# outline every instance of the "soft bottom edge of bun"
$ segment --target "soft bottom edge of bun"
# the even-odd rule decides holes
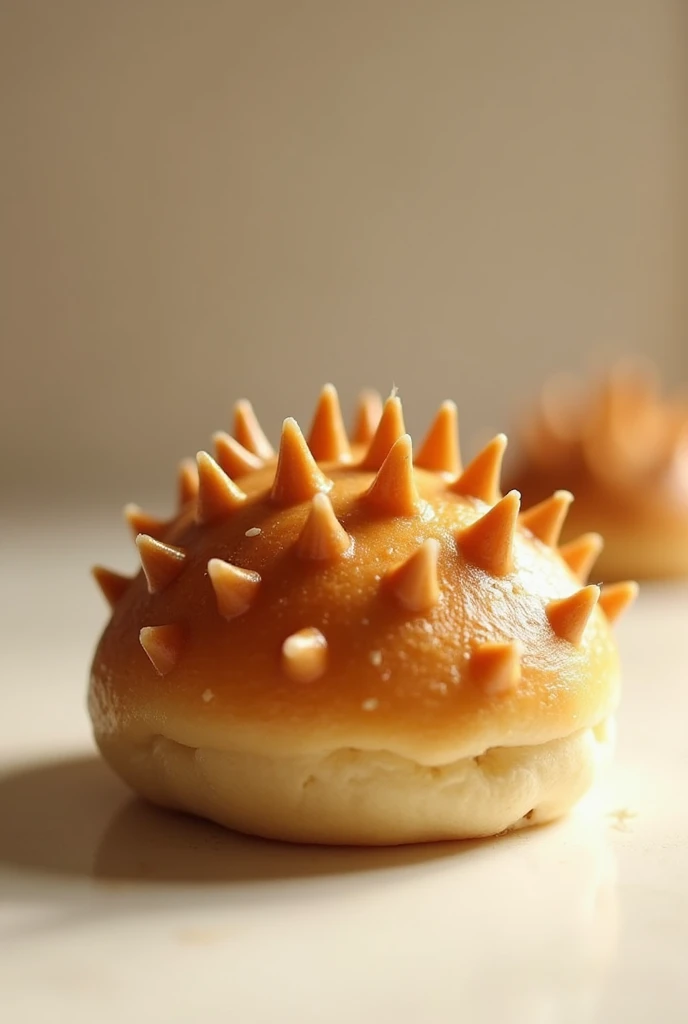
[[[101,751],[114,770],[141,796],[161,806],[198,815],[245,834],[298,843],[380,846],[486,837],[551,821],[563,815],[581,798],[610,759],[613,745],[613,720],[540,745],[493,748],[478,756],[464,758],[442,766],[426,766],[387,751],[368,751],[343,748],[311,756],[276,758],[227,750],[189,747],[159,735],[134,742],[123,736],[97,738]]]

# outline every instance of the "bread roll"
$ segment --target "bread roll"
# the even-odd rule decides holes
[[[388,398],[379,422],[374,400],[367,396],[350,446],[333,387],[323,389],[307,443],[294,419],[285,421],[276,459],[248,404],[239,403],[234,437],[215,435],[215,458],[200,452],[195,474],[186,462],[180,475],[180,509],[165,523],[129,506],[142,568],[132,580],[100,568],[94,573],[113,610],[93,660],[88,704],[97,742],[106,760],[135,791],[158,804],[200,815],[247,833],[284,840],[329,844],[391,844],[484,836],[549,820],[566,812],[588,788],[609,752],[619,691],[619,662],[610,624],[636,594],[632,583],[603,590],[584,584],[593,553],[564,556],[556,545],[569,498],[558,494],[528,518],[515,491],[501,497],[499,479],[506,438],[500,434],[465,468],[460,467],[455,405],[445,402],[414,459],[398,396]]]
[[[667,578],[688,576],[688,402],[662,400],[654,373],[644,364],[623,362],[619,364],[594,388],[582,393],[572,380],[555,378],[544,388],[538,407],[524,426],[520,457],[507,476],[508,484],[519,489],[526,504],[538,503],[559,487],[573,492],[577,498],[561,534],[564,543],[589,532],[602,533],[606,543],[595,570],[598,579],[613,581],[629,576],[640,578]]]

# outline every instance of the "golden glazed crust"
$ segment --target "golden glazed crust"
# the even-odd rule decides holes
[[[317,465],[294,421],[285,421],[277,462],[243,402],[236,432],[260,464],[231,480],[207,454],[198,455],[198,495],[194,496],[187,464],[181,478],[184,506],[169,523],[152,522],[154,537],[137,538],[143,570],[131,581],[100,569],[96,575],[114,610],[94,657],[88,702],[96,737],[107,758],[135,787],[147,791],[127,765],[148,763],[155,742],[195,751],[285,765],[301,759],[322,759],[338,751],[384,753],[420,767],[449,765],[496,748],[534,748],[596,727],[610,716],[619,698],[619,665],[609,623],[635,595],[633,587],[606,593],[584,585],[580,566],[560,555],[556,541],[568,500],[560,495],[520,523],[518,494],[500,495],[497,482],[505,441],[500,435],[467,467],[457,473],[456,414],[451,402],[444,405],[414,463],[398,399],[389,399],[374,437],[349,448],[333,388],[325,388],[308,441],[312,449],[330,457]],[[152,798],[206,814],[200,793],[195,801]],[[244,451],[220,441],[215,455],[235,461]],[[243,827],[230,813],[208,815]]]
[[[419,517],[372,517],[360,500],[376,474],[327,466],[324,471],[334,484],[329,496],[336,516],[353,541],[340,559],[324,563],[299,558],[296,547],[309,513],[308,502],[286,509],[273,506],[264,486],[273,472],[251,482],[249,499],[231,518],[206,528],[196,524],[190,509],[167,530],[164,541],[188,552],[183,572],[160,593],[150,594],[142,573],[117,605],[95,656],[91,705],[98,730],[126,727],[155,733],[164,719],[167,735],[181,743],[294,755],[340,745],[389,750],[433,765],[476,753],[507,741],[514,745],[544,742],[600,721],[617,702],[618,659],[604,613],[595,609],[578,648],[555,635],[544,609],[550,600],[575,594],[581,586],[554,550],[516,528],[514,572],[499,578],[465,561],[455,535],[488,511],[485,503],[448,494],[445,481],[418,469],[414,475],[427,506]],[[438,575],[440,598],[427,612],[412,614],[394,598],[384,577],[417,550],[426,537],[439,540]],[[520,684],[505,694],[491,694],[471,678],[469,657],[474,643],[514,640],[523,646]],[[260,575],[257,596],[246,612],[228,621],[219,614],[207,562],[216,557]],[[301,685],[280,669],[281,646],[293,633],[315,627],[327,638],[327,669],[319,678]],[[142,627],[178,623],[184,632],[183,649],[174,671],[159,676],[138,641]],[[213,700],[202,700],[209,687]],[[374,699],[375,710],[363,707]]]

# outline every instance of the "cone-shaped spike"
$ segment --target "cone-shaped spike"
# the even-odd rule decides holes
[[[410,435],[404,434],[394,443],[364,498],[367,504],[380,513],[392,516],[413,516],[419,511],[420,499],[415,482],[412,460],[412,445]]]
[[[674,458],[679,458],[685,455],[688,451],[688,419],[684,419],[683,423],[675,433],[673,441],[673,454]],[[683,408],[681,411],[682,418],[685,415]]]
[[[314,681],[323,675],[327,666],[327,657],[328,651],[326,639],[320,631],[314,628],[305,628],[291,635],[285,640],[282,646],[282,666],[285,673],[296,682],[307,683]]]
[[[501,497],[500,481],[503,458],[507,443],[507,437],[503,434],[497,434],[487,445],[472,461],[465,469],[461,475],[450,487],[451,492],[461,495],[475,497],[493,506]]]
[[[577,646],[581,643],[586,626],[600,597],[600,588],[595,585],[588,585],[566,598],[551,601],[546,607],[546,613],[552,628],[557,636]]]
[[[198,472],[195,462],[191,459],[183,459],[180,463],[178,473],[178,502],[180,509],[196,499],[199,487]]]
[[[438,557],[440,546],[438,539],[428,538],[410,558],[388,575],[387,581],[395,598],[402,606],[410,611],[418,613],[427,611],[436,605],[440,598],[440,592],[437,569]]]
[[[311,499],[316,493],[329,490],[333,484],[322,473],[308,447],[299,426],[293,418],[289,418],[284,421],[277,464],[271,495],[273,502],[282,506],[294,505]]]
[[[228,476],[234,479],[261,468],[265,465],[262,460],[247,449],[227,433],[219,431],[213,435],[216,461]]]
[[[600,597],[600,605],[610,623],[614,623],[636,598],[638,593],[638,584],[630,581],[603,586]]]
[[[296,551],[300,558],[312,560],[332,560],[337,558],[350,548],[351,539],[337,519],[328,496],[323,493],[318,493],[313,498],[310,512],[296,544]]]
[[[685,413],[682,409],[680,414],[684,422],[678,426],[669,427],[669,430],[672,435],[670,438],[667,451],[661,462],[668,471],[680,472],[680,466],[683,464],[684,460],[688,460],[688,420],[685,419]]]
[[[513,489],[485,514],[470,526],[462,530],[457,537],[458,546],[467,560],[496,576],[505,576],[513,570],[513,542],[520,505],[520,494]]]
[[[226,619],[230,620],[242,614],[248,610],[256,598],[261,579],[260,575],[256,572],[238,567],[220,559],[214,558],[208,561],[208,573],[215,593],[219,614]]]
[[[559,548],[559,554],[577,578],[582,582],[587,582],[591,570],[603,547],[603,539],[598,533],[586,533]]]
[[[246,501],[245,493],[234,483],[214,460],[205,452],[199,452],[197,456],[197,462],[199,474],[199,491],[196,518],[198,523],[205,524],[217,521],[230,515]]]
[[[369,445],[379,424],[382,413],[382,402],[380,394],[373,390],[364,390],[359,397],[358,404],[352,437],[354,444]]]
[[[237,402],[234,409],[234,434],[238,442],[249,451],[263,460],[269,459],[274,455],[274,451],[260,425],[250,402],[244,399]]]
[[[124,511],[124,515],[135,539],[139,534],[144,533],[156,539],[161,539],[164,535],[168,526],[167,522],[156,517],[150,515],[145,512],[137,505],[130,503],[125,506]]]
[[[383,464],[395,442],[405,433],[405,429],[401,401],[396,395],[392,395],[385,402],[379,424],[361,465],[363,469],[372,470],[378,470]]]
[[[149,593],[153,594],[162,591],[181,573],[186,557],[185,552],[181,549],[158,541],[148,535],[141,534],[136,539],[143,570],[147,580]]]
[[[112,609],[130,586],[132,579],[100,566],[95,566],[92,570],[92,574],[100,589]]]
[[[326,384],[320,395],[308,439],[308,445],[315,460],[320,462],[331,461],[347,461],[350,456],[349,444],[342,416],[339,400],[336,389],[330,384]]]
[[[175,624],[144,627],[140,630],[139,639],[142,647],[158,673],[163,676],[170,672],[178,662],[182,651],[184,636],[182,628]]]
[[[573,500],[573,496],[570,492],[563,490],[558,490],[551,497],[530,508],[521,514],[520,523],[544,543],[551,547],[555,546],[559,538],[570,505]]]
[[[460,463],[457,406],[451,401],[443,402],[415,459],[416,466],[432,471],[449,473],[455,476],[460,472]]]
[[[475,647],[470,658],[470,674],[484,692],[491,694],[503,693],[514,689],[519,683],[521,676],[521,650],[518,642],[508,642],[504,643],[488,642]]]

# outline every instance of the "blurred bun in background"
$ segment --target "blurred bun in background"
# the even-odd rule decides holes
[[[665,399],[661,393],[658,377],[652,364],[626,360],[586,387],[569,378],[553,378],[547,383],[521,434],[521,455],[510,475],[509,486],[518,487],[527,505],[542,501],[558,488],[573,491],[575,498],[564,528],[564,540],[598,529],[604,535],[604,547],[594,570],[601,579],[620,579],[629,574],[643,579],[688,576],[688,394]]]

